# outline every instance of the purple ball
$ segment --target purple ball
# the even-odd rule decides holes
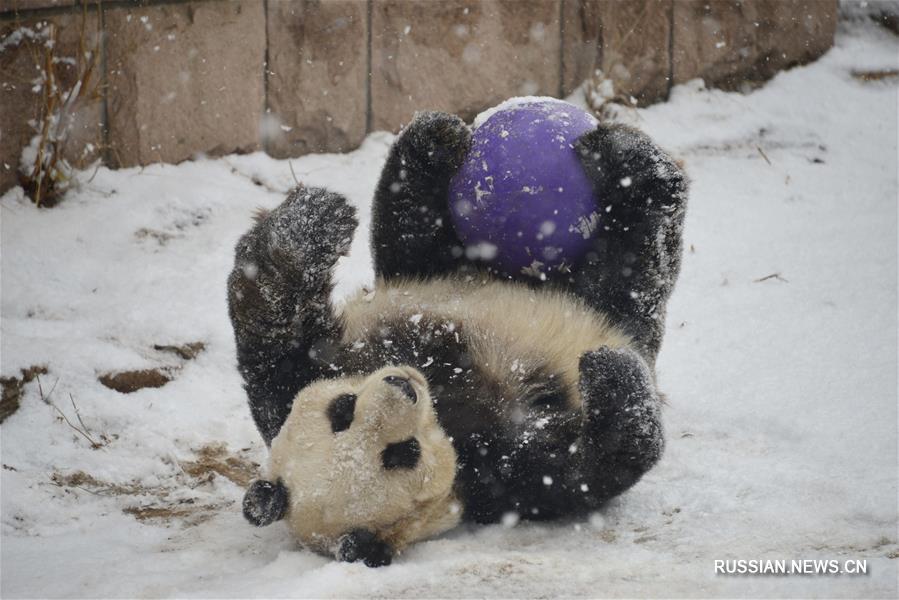
[[[506,101],[473,131],[471,151],[450,184],[449,199],[452,221],[469,258],[487,261],[491,266],[511,276],[523,274],[543,278],[549,273],[574,264],[588,252],[597,229],[599,214],[593,190],[574,149],[576,138],[596,127],[597,119],[583,110],[560,100],[537,98]]]

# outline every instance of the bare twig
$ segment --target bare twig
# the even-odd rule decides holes
[[[68,426],[87,440],[90,444],[92,449],[99,449],[103,447],[103,445],[95,441],[88,432],[87,428],[82,421],[78,410],[71,394],[69,394],[73,406],[79,422],[81,423],[81,427],[77,426],[70,421],[63,411],[60,410],[54,403],[47,401],[50,406],[55,410]]]
[[[78,409],[73,397],[71,393],[69,393],[70,400],[73,407],[74,412],[81,426],[85,431],[89,431],[88,427],[84,423],[80,415],[80,411]]]
[[[242,171],[232,164],[226,159],[221,159],[230,166],[231,172],[247,179],[252,183],[263,188],[272,193],[279,194],[283,194],[287,193],[287,190],[281,190],[275,188],[256,176],[252,176]],[[296,182],[296,177],[294,174],[294,179]]]
[[[762,157],[769,166],[773,166],[771,162],[765,153],[760,146],[757,146],[757,150]]]
[[[97,160],[95,167],[89,179],[87,180],[87,184],[89,184],[93,181],[102,165],[101,161]]]
[[[60,379],[58,376],[48,394],[44,395],[42,386],[39,374],[36,374],[35,377],[37,381],[38,385],[39,393],[41,399],[44,403],[49,405],[51,404],[50,399]]]
[[[88,434],[78,427],[71,423],[68,418],[56,405],[51,403],[51,405],[57,412],[61,417],[67,425],[86,439],[90,443],[92,448],[96,449],[103,447],[91,438]]]
[[[297,178],[293,168],[292,163],[289,159],[288,163],[291,174],[296,185],[299,186],[301,185],[300,181]]]
[[[773,273],[766,276],[753,280],[755,283],[762,282],[773,279],[784,282],[788,282],[788,280],[782,277],[780,273]]]

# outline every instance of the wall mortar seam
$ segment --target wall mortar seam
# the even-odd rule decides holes
[[[671,0],[668,13],[669,22],[668,43],[668,65],[667,88],[665,97],[665,101],[669,100],[674,83],[674,30],[675,24],[674,13],[675,9],[674,5],[677,0]]]
[[[269,96],[270,74],[270,41],[269,18],[269,0],[263,0],[264,21],[265,35],[265,46],[263,62],[263,103],[262,118],[264,123],[267,116],[271,114],[271,109]],[[260,136],[260,149],[269,155],[271,142],[266,138],[269,136]]]
[[[100,75],[100,111],[102,148],[100,154],[103,164],[110,165],[112,157],[110,142],[109,109],[108,103],[109,97],[108,56],[108,37],[106,29],[106,21],[105,6],[98,0],[97,4],[98,8],[99,30],[99,49],[100,55],[99,59]]]
[[[372,69],[373,41],[372,26],[373,0],[367,0],[366,5],[366,66],[365,103],[366,107],[365,132],[367,134],[372,132],[373,121],[372,92]]]
[[[559,0],[559,71],[557,97],[562,98],[564,94],[565,52],[565,45],[564,41],[565,37],[565,28],[564,24],[565,6],[566,0]]]

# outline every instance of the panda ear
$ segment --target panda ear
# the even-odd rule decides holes
[[[248,489],[243,500],[243,514],[247,521],[256,526],[265,526],[281,519],[285,516],[289,502],[289,492],[280,479],[273,483],[265,480],[258,480],[253,482]]]

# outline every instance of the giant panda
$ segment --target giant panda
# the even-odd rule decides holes
[[[264,478],[251,483],[242,503],[245,518],[257,527],[283,519],[304,547],[347,561],[382,567],[412,542],[442,533],[464,520],[490,524],[510,513],[529,520],[589,513],[631,486],[660,459],[664,443],[654,365],[664,329],[665,307],[679,272],[688,181],[678,165],[639,131],[622,125],[599,124],[574,145],[604,216],[602,231],[580,264],[540,279],[506,277],[466,255],[448,217],[448,185],[470,146],[470,131],[459,118],[443,113],[418,114],[392,145],[374,196],[371,245],[377,282],[338,307],[331,303],[334,264],[348,249],[357,223],[354,210],[341,195],[318,188],[298,187],[274,210],[261,216],[237,244],[234,268],[228,282],[229,311],[236,337],[238,362],[255,422],[271,453]]]

